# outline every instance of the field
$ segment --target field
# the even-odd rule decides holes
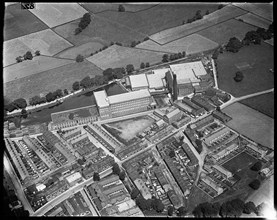
[[[196,206],[201,203],[207,202],[211,202],[213,198],[208,195],[202,190],[196,186],[193,186],[191,190],[191,192],[188,199],[188,205],[187,209],[190,214]]]
[[[274,118],[274,93],[270,93],[266,94],[250,98],[241,101],[239,102],[258,111],[272,118]]]
[[[135,69],[140,68],[141,61],[145,63],[149,61],[150,65],[156,63],[161,62],[164,53],[160,52],[156,52],[139,49],[135,48],[123,47],[116,45],[114,45],[99,53],[87,58],[87,60],[94,64],[103,70],[109,68],[124,67],[129,64],[133,64],[135,68]]]
[[[271,118],[257,111],[242,104],[238,103],[235,103],[227,107],[222,110],[223,112],[232,117],[231,121],[227,122],[227,126],[228,126],[245,136],[258,143],[264,146],[274,149],[273,139],[274,137],[274,120]]]
[[[16,57],[24,55],[27,51],[31,51],[34,55],[35,50],[39,50],[42,55],[52,56],[61,51],[73,45],[69,43],[69,42],[65,40],[50,29],[45,30],[41,31],[27,35],[14,39],[5,42],[3,47],[5,56],[4,57],[3,65],[4,67],[11,64],[16,63]]]
[[[245,14],[236,18],[237,19],[242,19],[243,21],[244,22],[250,24],[254,26],[263,28],[268,29],[268,28],[271,23],[271,22],[267,20],[257,16],[251,13],[246,13],[248,14]]]
[[[46,3],[36,3],[36,8],[29,11],[31,12],[51,28],[60,25],[77,19],[82,17],[87,11],[77,3],[60,3],[56,4]]]
[[[234,6],[228,5],[221,9],[209,14],[210,15],[206,15],[201,19],[194,22],[173,28],[168,29],[154,34],[150,36],[150,39],[154,40],[160,44],[164,44],[189,35],[195,33],[199,31],[217,24],[223,22],[241,15],[246,13],[245,11]]]
[[[241,48],[239,52],[235,53],[227,52],[220,54],[217,60],[218,70],[218,82],[219,88],[227,92],[232,94],[233,96],[238,97],[270,89],[274,87],[274,75],[268,70],[273,68],[273,47],[269,45],[262,42],[261,45],[252,45]],[[235,77],[235,73],[240,70],[235,66],[242,63],[248,63],[250,68],[240,71],[244,74],[244,79],[240,82],[235,82],[233,78]]]
[[[27,10],[23,10],[22,11],[21,6],[19,3],[11,5],[5,7],[4,30],[4,41],[10,40],[14,38],[20,37],[28,34],[43,30],[48,28],[47,26],[29,11]]]
[[[41,93],[45,95],[49,92],[52,92],[58,89],[68,89],[70,92],[72,89],[72,85],[75,81],[79,81],[88,75],[92,77],[99,74],[102,74],[102,71],[94,65],[87,61],[80,63],[75,63],[69,64],[53,69],[35,74],[35,75],[30,76],[15,80],[4,84],[4,94],[12,100],[20,97],[28,99],[32,97]]]
[[[90,42],[77,46],[67,49],[56,55],[56,57],[63,58],[74,59],[80,54],[85,57],[89,57],[91,54],[92,53],[98,50],[103,47],[103,44],[102,44],[98,42]]]
[[[188,36],[174,41],[163,45],[158,44],[151,40],[148,40],[136,46],[136,48],[146,49],[167,53],[176,53],[185,51],[187,55],[188,54],[192,54],[213,49],[214,49],[219,46],[218,45],[218,44],[198,34],[193,34]]]
[[[140,117],[134,118],[116,122],[105,124],[103,124],[103,127],[109,132],[118,140],[123,143],[123,144],[128,145],[132,144],[137,138],[136,137],[137,134],[145,129],[151,125],[154,121],[153,119],[147,116],[142,116]]]
[[[218,43],[219,44],[223,44],[228,42],[231,37],[236,37],[241,40],[242,40],[247,32],[252,30],[256,30],[256,27],[249,25],[235,19],[230,19],[230,20],[223,22],[201,31],[196,33]]]
[[[28,60],[23,62],[14,64],[4,68],[3,71],[4,75],[3,80],[4,83],[29,76],[45,71],[52,69],[75,62],[75,61],[63,59],[58,59],[50,57],[43,56],[41,55],[42,56],[37,56],[32,59],[33,60]]]
[[[234,3],[232,4],[247,11],[252,12],[252,13],[264,18],[268,20],[273,21],[273,4],[271,3],[251,3],[253,4],[245,3]]]

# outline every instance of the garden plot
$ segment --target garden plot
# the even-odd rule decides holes
[[[29,10],[32,13],[36,16],[51,28],[60,25],[77,19],[82,17],[87,11],[77,3],[36,3],[36,5],[35,9]]]
[[[233,117],[231,121],[227,122],[227,126],[228,126],[245,136],[258,143],[264,146],[274,149],[274,142],[273,144],[274,136],[274,120],[271,118],[245,105],[239,103],[235,103],[223,109],[222,111],[231,117]]]
[[[228,42],[230,38],[235,37],[236,37],[241,40],[245,37],[245,34],[249,31],[256,30],[257,28],[253,26],[237,20],[235,19],[231,19],[229,20],[218,24],[198,32],[197,33],[209,39],[218,43],[219,44],[224,44]]]
[[[163,45],[161,45],[151,40],[148,40],[137,45],[136,48],[141,48],[141,49],[157,51],[167,53],[176,53],[185,51],[187,55],[188,54],[192,54],[210,50],[217,48],[219,45],[215,42],[202,36],[198,34],[193,34],[188,36],[174,41]]]
[[[246,13],[248,14],[245,14],[236,18],[237,20],[242,19],[243,21],[244,22],[254,26],[266,29],[268,29],[268,28],[271,23],[271,21],[265,19],[257,16],[251,13]]]
[[[93,53],[101,48],[103,48],[104,45],[98,42],[90,42],[77,46],[67,49],[56,55],[58,57],[63,58],[74,59],[80,54],[85,57],[87,57],[91,56],[91,53]]]
[[[74,63],[76,61],[63,59],[58,59],[50,57],[41,56],[37,56],[30,60],[29,60],[9,66],[4,68],[3,72],[4,74],[4,78],[3,76],[4,83],[29,76],[45,71],[59,67],[70,63]]]
[[[205,15],[202,19],[183,25],[165,30],[157,33],[150,36],[150,38],[160,44],[165,44],[175,40],[189,35],[197,32],[201,30],[212,26],[217,24],[247,13],[243,10],[234,6],[230,5],[227,5],[221,9],[209,14],[210,15]]]
[[[39,50],[42,55],[52,56],[61,51],[72,46],[73,45],[58,35],[50,29],[47,29],[42,31],[23,36],[18,38],[7,41],[5,41],[3,47],[5,56],[3,58],[3,67],[16,63],[16,57],[24,55],[27,51],[31,51],[34,55],[35,50]]]
[[[101,52],[87,58],[88,61],[94,64],[100,68],[104,70],[108,68],[124,67],[129,64],[133,64],[136,70],[140,67],[141,62],[145,63],[149,61],[150,65],[156,63],[161,62],[164,53],[160,52],[156,52],[150,51],[134,48],[124,47],[116,45],[114,45],[110,47]]]
[[[233,3],[233,5],[242,9],[250,12],[266,19],[271,21],[272,23],[273,19],[273,3]]]

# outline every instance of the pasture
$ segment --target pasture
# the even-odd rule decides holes
[[[80,54],[85,57],[89,57],[91,54],[92,53],[98,50],[103,47],[103,44],[102,44],[98,42],[90,42],[83,44],[79,46],[72,47],[63,51],[55,56],[61,58],[74,59]]]
[[[20,97],[28,99],[36,95],[42,94],[45,95],[49,92],[52,92],[58,89],[68,89],[70,92],[72,89],[72,85],[75,81],[79,81],[87,76],[93,77],[96,75],[102,74],[102,70],[101,70],[91,63],[87,61],[82,61],[84,62],[78,63],[74,62],[74,63],[69,64],[53,69],[42,72],[29,76],[9,82],[4,84],[4,95],[13,100]]]
[[[157,51],[165,53],[176,53],[185,51],[187,55],[188,54],[192,54],[210,50],[217,48],[219,45],[215,42],[198,34],[193,34],[188,36],[171,42],[163,45],[161,45],[151,40],[148,40],[137,45],[136,48],[141,48],[141,49]]]
[[[223,109],[222,111],[231,117],[233,117],[231,121],[227,122],[227,126],[231,127],[231,128],[254,141],[264,146],[274,149],[274,143],[273,145],[274,135],[274,119],[271,118],[247,106],[240,103],[235,103]]]
[[[12,65],[4,68],[3,71],[4,76],[3,78],[3,82],[6,83],[11,81],[29,76],[31,76],[38,73],[52,69],[57,68],[61,66],[66,65],[70,63],[74,63],[76,61],[72,60],[60,59],[49,57],[44,56],[40,55],[42,56],[37,56],[35,57],[31,60],[27,60],[23,62]]]
[[[15,4],[9,5],[5,7],[4,24],[4,41],[10,40],[16,38],[33,33],[39,31],[49,28],[47,26],[28,10],[22,10],[20,5],[21,4],[17,3]]]
[[[242,19],[244,23],[247,23],[254,26],[259,27],[266,29],[268,29],[268,28],[271,23],[271,21],[264,19],[255,15],[251,13],[246,13],[248,14],[245,14],[236,18],[238,21],[238,19]]]
[[[201,31],[197,32],[197,34],[201,35],[219,44],[224,44],[228,42],[230,38],[235,37],[236,37],[241,40],[245,37],[245,34],[249,31],[254,30],[258,29],[257,28],[250,25],[242,22],[235,19],[230,19],[230,20],[220,23]]]
[[[235,5],[237,7],[250,12],[264,18],[268,20],[273,21],[273,3],[233,3],[233,5]]]
[[[239,52],[235,53],[229,52],[225,52],[222,54],[220,54],[217,60],[218,74],[218,84],[220,89],[227,92],[232,94],[233,96],[238,97],[270,89],[274,87],[274,75],[268,70],[273,68],[273,48],[272,46],[262,42],[261,45],[252,45],[241,48]],[[235,77],[235,73],[240,70],[235,66],[242,63],[248,63],[250,68],[242,70],[244,77],[241,82],[235,82],[233,78]]]
[[[35,50],[39,50],[42,55],[52,56],[61,51],[72,46],[73,45],[58,35],[50,29],[45,30],[41,31],[27,35],[14,39],[5,42],[3,47],[5,56],[3,58],[3,67],[16,63],[16,57],[24,55],[27,51],[31,51],[34,55]]]
[[[164,53],[160,52],[157,52],[149,51],[141,49],[126,47],[122,47],[117,45],[113,45],[100,53],[98,53],[94,55],[87,58],[88,61],[94,64],[100,68],[104,70],[108,68],[125,67],[129,64],[133,64],[135,69],[141,68],[140,67],[141,62],[145,63],[149,61],[150,65],[156,63],[161,62]]]
[[[239,102],[262,113],[272,118],[274,118],[274,93],[270,93],[266,94],[250,98],[241,101]]]
[[[80,18],[87,12],[83,7],[76,3],[36,3],[36,5],[35,9],[29,10],[32,13],[47,25],[51,28]]]
[[[245,11],[241,9],[231,5],[227,5],[221,9],[207,15],[203,16],[203,18],[194,22],[168,29],[154,34],[150,36],[150,38],[160,44],[165,44],[180,38],[184,37],[202,30],[228,20],[236,17],[246,13]]]

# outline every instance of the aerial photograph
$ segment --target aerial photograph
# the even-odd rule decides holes
[[[151,217],[166,218],[170,217],[209,218],[256,218],[277,219],[277,214],[274,199],[274,51],[273,1],[265,3],[213,2],[120,2],[113,3],[65,2],[28,3],[24,2],[5,2],[3,20],[3,140],[3,203],[0,216],[5,217],[75,216],[80,217]]]

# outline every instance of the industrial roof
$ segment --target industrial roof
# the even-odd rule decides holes
[[[67,177],[66,176],[66,180],[70,183],[80,178],[82,178],[81,174],[78,172],[75,173]]]
[[[176,115],[180,113],[180,110],[177,108],[167,114],[166,116],[167,118],[171,118]]]
[[[232,173],[223,167],[218,165],[214,165],[213,167],[222,173],[228,176],[228,175],[232,175]]]
[[[137,88],[144,87],[148,87],[148,82],[145,74],[140,74],[136,75],[133,75],[129,76],[130,81],[132,89]]]
[[[97,106],[101,107],[105,107],[109,106],[109,101],[108,103],[107,95],[105,90],[101,90],[101,91],[94,92],[94,96],[97,104]]]
[[[151,96],[148,89],[141,89],[143,90],[134,91],[126,93],[110,96],[108,97],[109,101],[110,104],[114,104],[127,101],[143,98],[147,97],[151,97]]]
[[[162,68],[164,69],[160,69],[154,70],[153,69],[152,74],[148,74],[146,75],[148,80],[149,86],[149,88],[160,88],[165,86],[163,80],[161,79],[165,78],[165,73],[169,71],[171,69],[167,68]]]

